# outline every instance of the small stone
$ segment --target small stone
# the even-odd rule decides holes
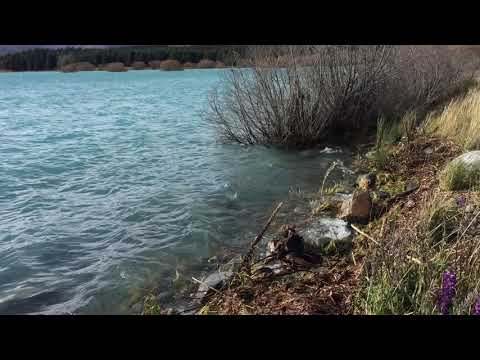
[[[362,175],[358,177],[356,183],[359,189],[364,190],[374,189],[376,182],[376,174],[374,173],[370,173],[368,174]]]
[[[339,216],[340,219],[344,219],[350,222],[354,222],[365,223],[369,220],[372,206],[372,202],[370,194],[368,191],[355,191],[351,199],[343,202]]]
[[[433,153],[433,149],[430,147],[426,147],[428,148],[424,149],[424,153],[428,155],[432,154]]]

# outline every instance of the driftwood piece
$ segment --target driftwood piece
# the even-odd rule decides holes
[[[271,224],[271,223],[275,217],[282,206],[284,202],[280,202],[274,210],[271,215],[267,222],[265,224],[261,231],[255,238],[251,244],[247,253],[240,267],[240,269],[244,268],[250,261],[253,255],[256,246],[261,240]]]

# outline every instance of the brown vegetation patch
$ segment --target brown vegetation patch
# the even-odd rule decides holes
[[[345,258],[338,257],[330,259],[328,264],[313,271],[296,271],[292,268],[292,273],[284,276],[279,275],[273,278],[257,280],[250,279],[239,284],[233,286],[219,294],[214,295],[202,312],[208,314],[229,315],[233,314],[254,315],[300,315],[347,314],[351,308],[353,289],[357,281],[360,266],[353,264]]]
[[[395,175],[397,180],[408,181],[415,179],[421,184],[421,190],[431,188],[438,185],[439,180],[437,176],[447,163],[456,157],[461,154],[461,148],[452,141],[437,137],[431,138],[432,137],[419,136],[413,141],[396,145],[391,155],[390,164],[390,172]]]
[[[169,60],[162,61],[160,64],[160,69],[166,71],[178,71],[183,70],[182,64],[178,61],[173,59],[169,59]]]
[[[146,68],[147,66],[145,62],[141,61],[136,61],[131,64],[131,68],[134,70],[142,70]]]
[[[66,65],[60,68],[61,73],[62,72],[68,72],[87,71],[94,71],[96,70],[96,66],[88,62],[80,62],[78,63],[74,63]]]
[[[109,63],[103,66],[102,69],[102,70],[112,72],[124,72],[128,71],[128,69],[123,63],[119,62],[114,62],[116,63]]]
[[[215,68],[217,64],[215,63],[217,62],[207,59],[202,59],[197,65],[198,68],[201,69]]]
[[[183,64],[183,68],[186,69],[193,69],[197,67],[197,65],[195,63],[191,62],[186,62]]]

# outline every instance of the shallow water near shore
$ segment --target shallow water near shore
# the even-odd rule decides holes
[[[131,306],[133,294],[149,287],[168,287],[179,273],[200,274],[208,270],[208,259],[226,250],[240,251],[252,240],[275,205],[297,191],[312,192],[320,188],[326,170],[334,160],[341,159],[347,168],[352,160],[347,150],[317,149],[300,152],[286,152],[273,149],[222,144],[216,141],[214,129],[201,114],[207,103],[207,95],[219,82],[223,70],[188,70],[180,72],[143,71],[122,73],[90,72],[68,74],[52,72],[2,74],[0,82],[0,313],[53,314],[65,313],[86,314],[111,314],[136,313]],[[308,204],[298,201],[305,206],[300,212],[308,212]],[[334,172],[330,181],[341,174]]]

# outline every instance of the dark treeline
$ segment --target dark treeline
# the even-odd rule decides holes
[[[88,62],[97,66],[104,64],[115,62],[121,62],[128,66],[137,61],[149,62],[156,60],[160,61],[170,59],[174,59],[183,63],[188,62],[196,63],[203,59],[207,59],[215,61],[221,61],[229,65],[233,65],[236,58],[233,54],[241,55],[244,50],[243,46],[207,45],[209,46],[195,45],[190,46],[175,47],[159,46],[132,46],[115,48],[97,49],[68,48],[62,49],[36,49],[10,54],[4,55],[0,57],[0,69],[4,69],[14,71],[37,71],[54,70],[69,64],[81,62]]]

